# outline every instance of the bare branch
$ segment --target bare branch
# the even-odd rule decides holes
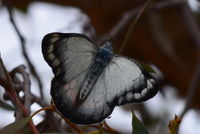
[[[30,112],[30,107],[32,103],[32,95],[30,90],[30,86],[31,84],[29,75],[25,70],[26,67],[24,65],[20,65],[22,66],[19,66],[13,69],[10,74],[13,80],[14,78],[16,79],[18,79],[14,77],[16,77],[16,73],[18,73],[22,75],[23,79],[23,81],[18,84],[22,86],[20,86],[24,93],[24,105],[27,109],[29,114]]]
[[[120,34],[126,27],[136,16],[141,10],[144,7],[142,6],[138,8],[136,8],[134,9],[125,13],[124,14],[118,23],[112,28],[108,34],[106,34],[99,38],[99,42],[105,42],[107,39],[108,35],[112,38],[117,38]],[[152,10],[158,10],[166,8],[173,6],[178,6],[184,1],[180,0],[166,0],[168,1],[164,1],[153,4],[149,10],[149,11]]]
[[[162,23],[162,21],[160,17],[157,12],[153,11],[152,11],[148,14],[149,22],[150,27],[149,25],[149,27],[151,31],[152,34],[151,35],[155,41],[156,43],[154,44],[158,46],[158,47],[162,52],[164,54],[171,60],[172,60],[173,64],[178,66],[182,66],[183,64],[180,59],[177,55],[175,51],[175,48],[173,43],[171,39],[166,33],[163,28]]]
[[[190,34],[192,38],[196,44],[198,49],[198,53],[197,62],[195,69],[192,76],[193,76],[189,86],[187,95],[186,100],[185,107],[181,114],[181,118],[183,117],[185,113],[189,110],[193,100],[193,98],[197,90],[197,87],[199,83],[200,77],[200,37],[199,39],[200,31],[198,25],[195,18],[192,13],[185,0],[182,0],[186,3],[183,3],[182,8],[182,13],[184,20],[183,22],[185,22]]]
[[[43,100],[45,99],[41,99],[43,98],[37,96],[33,94],[32,95],[33,100],[32,101],[37,103],[38,104],[42,107],[46,107],[50,105],[48,104]]]
[[[13,10],[10,3],[9,2],[11,1],[7,0],[2,0],[4,5],[5,5],[8,11],[10,19],[10,21],[14,28],[18,36],[21,43],[21,45],[22,53],[26,61],[31,72],[35,78],[38,83],[40,94],[43,99],[44,94],[43,96],[43,87],[41,79],[38,74],[28,55],[26,51],[25,44],[25,40],[21,33],[20,32],[14,20],[13,14]]]
[[[6,92],[7,92],[12,100],[17,106],[18,109],[19,107],[22,112],[24,116],[28,116],[29,114],[28,115],[28,110],[26,108],[21,102],[18,96],[17,95],[16,91],[13,85],[12,80],[6,68],[5,67],[5,66],[2,59],[1,58],[0,56],[0,67],[1,65],[0,69],[2,69],[2,71],[0,71],[1,72],[3,72],[6,77],[6,79],[4,79],[5,83],[7,82],[7,84],[3,86],[6,86],[4,87]],[[33,122],[31,121],[29,121],[29,125],[34,134],[39,134],[39,133],[36,128],[33,124]]]
[[[119,50],[119,54],[121,54],[124,50],[125,46],[127,45],[128,39],[129,39],[134,27],[138,21],[140,17],[144,14],[145,8],[146,10],[148,6],[149,7],[152,1],[153,0],[148,0],[142,7],[140,11],[138,13],[136,17],[131,24],[127,33],[125,37]]]

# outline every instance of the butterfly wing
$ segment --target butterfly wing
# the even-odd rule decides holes
[[[77,97],[79,93],[80,86],[83,82],[84,80],[84,76],[85,76],[87,72],[85,71],[82,73],[77,77],[68,83],[62,84],[55,77],[52,82],[51,94],[53,99],[53,102],[58,110],[59,113],[64,117],[70,120],[74,123],[80,124],[84,125],[93,124],[100,122],[110,115],[114,108],[114,106],[108,106],[108,105],[105,100],[105,96],[106,92],[104,85],[101,84],[105,82],[104,81],[103,75],[99,76],[97,81],[91,91],[86,98],[82,101],[78,101]]]
[[[114,56],[111,60],[110,62],[105,69],[103,74],[105,78],[105,80],[104,84],[106,88],[106,95],[105,99],[107,103],[111,106],[121,105],[124,104],[134,102],[142,102],[147,100],[153,97],[157,92],[156,83],[153,77],[141,66],[135,60],[124,57],[118,56]]]
[[[111,114],[115,106],[129,103],[134,102],[142,102],[147,100],[153,97],[157,92],[156,84],[154,78],[139,64],[134,60],[124,57],[118,56],[114,56],[99,77],[95,84],[90,93],[82,104],[77,109],[75,115],[71,120],[72,121],[79,124],[91,124],[99,122],[103,120]]]
[[[64,83],[69,82],[86,70],[91,66],[94,61],[94,59],[98,49],[98,46],[91,40],[86,36],[81,34],[69,33],[52,33],[45,36],[42,42],[42,51],[44,58],[49,65],[51,67],[52,67],[54,73],[60,80],[61,81],[66,82]]]
[[[87,97],[83,102],[78,101],[78,97],[80,88],[84,81],[89,69],[94,62],[96,54],[98,49],[97,45],[93,42],[87,37],[83,35],[77,34],[70,34],[52,33],[45,36],[42,43],[42,50],[44,57],[47,62],[52,68],[55,75],[54,79],[52,80],[51,91],[52,98],[55,105],[59,113],[64,117],[70,120],[75,123],[82,124],[91,124],[99,122],[104,119],[112,112],[113,108],[108,107],[105,101],[101,101],[105,98],[105,89],[96,89],[98,88],[93,89]],[[96,83],[102,83],[101,81]]]
[[[94,124],[98,123],[102,121],[109,116],[112,112],[114,108],[114,106],[109,106],[105,100],[106,91],[104,85],[101,84],[105,81],[104,80],[103,75],[100,75],[96,83],[90,93],[86,98],[76,110],[74,110],[74,115],[72,119],[71,117],[71,121],[78,124]]]

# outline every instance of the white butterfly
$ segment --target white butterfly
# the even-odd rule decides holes
[[[113,55],[112,50],[112,45],[107,41],[100,49],[96,44],[96,43],[83,34],[69,33],[50,33],[43,38],[42,45],[42,52],[45,59],[52,69],[55,75],[52,81],[51,90],[51,94],[53,102],[57,110],[63,117],[68,119],[75,123],[84,125],[85,124],[92,124],[100,122],[111,114],[115,106],[135,102],[143,102],[153,97],[157,92],[156,83],[154,79],[137,61],[123,56]]]

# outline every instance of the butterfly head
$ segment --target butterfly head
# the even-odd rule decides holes
[[[111,43],[107,41],[107,43],[106,41],[102,47],[101,47],[99,51],[100,51],[101,54],[107,56],[111,58],[113,55],[113,51],[112,53],[113,49],[112,44]]]
[[[98,50],[96,58],[96,62],[103,63],[101,64],[106,65],[109,61],[113,55],[112,48],[112,44],[109,42],[105,42],[107,43],[103,43],[105,44]]]
[[[112,44],[108,41],[106,41],[101,48],[102,49],[104,49],[108,51],[112,52],[113,50]]]

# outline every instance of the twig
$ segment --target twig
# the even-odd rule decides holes
[[[13,87],[12,80],[9,75],[9,74],[6,69],[4,65],[3,61],[0,56],[0,65],[3,70],[0,72],[3,72],[6,78],[5,80],[7,83],[8,84],[4,85],[6,87],[4,87],[7,93],[10,93],[8,94],[12,97],[10,97],[15,104],[21,109],[24,115],[24,116],[28,116],[28,114],[29,116],[28,111],[20,101],[20,100],[17,95],[15,88]],[[29,121],[29,125],[34,134],[39,134],[35,126],[34,126],[32,121]]]
[[[30,89],[30,82],[31,84],[29,75],[25,70],[25,66],[23,65],[21,65],[17,67],[12,70],[10,74],[12,78],[13,78],[17,79],[15,75],[17,74],[15,73],[18,73],[22,75],[23,81],[18,84],[22,85],[18,87],[21,87],[23,89],[24,95],[24,105],[27,109],[29,114],[30,112],[30,107],[32,103],[32,95]]]
[[[84,132],[79,128],[77,127],[79,126],[77,126],[73,123],[67,119],[65,118],[63,118],[69,126],[75,130],[78,134],[84,134]]]
[[[200,77],[200,37],[199,39],[200,31],[198,25],[195,18],[194,17],[192,13],[185,0],[182,0],[186,3],[183,3],[182,8],[182,13],[184,20],[183,22],[185,22],[191,36],[195,42],[197,46],[198,52],[197,51],[198,56],[197,59],[197,63],[194,71],[192,77],[193,75],[191,82],[190,82],[186,98],[186,101],[184,110],[182,112],[180,117],[183,118],[183,117],[188,110],[189,110],[193,100],[193,98],[197,90],[197,87],[199,83]]]
[[[37,114],[42,111],[47,111],[47,110],[51,111],[55,111],[55,108],[52,106],[47,106],[49,107],[44,107],[34,112],[31,116],[32,119],[36,114]]]
[[[65,131],[66,130],[62,127],[61,126],[60,122],[58,120],[52,112],[46,111],[46,115],[50,117],[47,118],[51,118],[50,119],[53,124],[55,128],[56,127],[59,131],[64,133]],[[45,102],[45,100],[40,97],[36,96],[37,95],[32,94],[32,101],[37,103],[38,104],[42,107],[48,107],[49,105],[49,104]]]
[[[82,130],[85,131],[89,128],[90,130],[90,128],[101,129],[103,129],[103,131],[108,133],[111,134],[117,134],[121,133],[119,132],[116,130],[115,130],[108,125],[104,120],[102,123],[99,124],[103,124],[103,127],[101,128],[100,127],[99,125],[88,125],[83,127]]]
[[[24,98],[24,105],[28,110],[29,112],[30,107],[33,102],[35,102],[41,106],[42,107],[47,107],[49,104],[46,103],[45,100],[40,97],[37,96],[31,93],[30,88],[30,83],[31,85],[29,74],[25,71],[26,67],[23,65],[21,65],[13,69],[10,73],[10,75],[15,83],[13,83],[13,87],[14,86],[16,90],[20,90],[18,91],[19,93],[22,89],[25,95],[24,96],[25,100]],[[23,80],[22,82],[15,76],[17,72],[18,73],[21,75],[22,75]]]
[[[100,37],[98,42],[102,42],[101,43],[106,41],[108,36],[109,35],[111,39],[112,38],[117,38],[124,29],[126,28],[127,24],[129,24],[141,10],[144,7],[142,6],[137,8],[136,8],[125,13],[124,14],[118,23],[110,30],[109,34],[108,34],[106,34],[101,37]],[[158,10],[172,6],[177,6],[177,5],[179,6],[182,1],[183,0],[165,0],[167,1],[163,1],[156,3],[150,7],[149,11],[152,10]]]
[[[40,97],[36,96],[37,95],[32,94],[32,101],[37,103],[38,104],[42,107],[47,107],[49,104],[46,103],[45,100]]]
[[[69,120],[62,116],[62,114],[60,114],[60,112],[56,110],[56,108],[52,100],[51,105],[51,107],[53,107],[55,112],[63,119],[64,119],[67,124],[72,128],[79,134],[83,134],[84,133],[77,125],[73,123]]]
[[[63,133],[66,133],[66,131],[64,127],[62,127],[61,120],[61,118],[57,118],[54,116],[56,115],[49,111],[46,111],[46,115],[49,116],[50,122],[52,122],[52,125],[58,130]],[[48,118],[48,117],[47,116],[47,118]]]
[[[129,39],[131,34],[133,30],[134,25],[135,26],[139,19],[142,15],[144,12],[146,8],[147,10],[147,7],[151,4],[152,0],[148,0],[143,6],[139,12],[136,17],[131,24],[127,33],[124,40],[123,41],[121,46],[119,50],[119,54],[121,54],[122,53],[124,49],[127,44],[128,40]]]
[[[19,91],[19,93],[22,89],[24,93],[24,105],[27,109],[29,114],[31,104],[34,102],[35,102],[41,106],[45,108],[43,109],[46,110],[52,110],[47,108],[49,105],[40,97],[38,97],[30,92],[30,79],[29,74],[25,71],[25,67],[26,66],[23,65],[19,66],[12,70],[10,74],[12,78],[12,79],[16,81],[16,84],[13,84],[16,89],[17,87]],[[50,115],[48,118],[49,118],[56,128],[62,132],[66,132],[65,131],[61,126],[60,128],[60,124],[53,114],[52,112],[50,113],[46,113]],[[16,73],[18,73],[22,75],[23,81],[21,82],[16,76],[15,77]],[[16,115],[20,117],[24,115],[21,114],[21,111],[18,111]],[[49,111],[45,111],[47,112]]]
[[[149,22],[150,27],[149,25],[149,27],[151,31],[152,34],[151,34],[155,41],[155,45],[157,45],[162,52],[164,54],[171,59],[173,63],[177,66],[179,66],[184,65],[181,62],[180,58],[176,55],[174,45],[170,38],[166,33],[163,28],[161,19],[160,18],[160,17],[157,12],[153,11],[152,11],[148,14]]]
[[[41,79],[38,74],[33,64],[32,64],[30,59],[26,51],[25,44],[25,40],[21,33],[20,32],[14,20],[13,14],[13,10],[11,6],[10,7],[11,3],[10,5],[9,0],[2,0],[4,5],[5,5],[8,11],[10,19],[10,21],[14,28],[18,36],[21,43],[21,45],[22,53],[26,61],[31,72],[35,78],[38,83],[40,94],[42,99],[44,97],[43,92],[43,87]]]

